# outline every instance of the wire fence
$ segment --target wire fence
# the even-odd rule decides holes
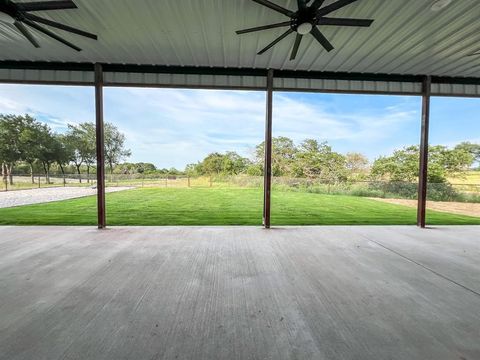
[[[107,175],[105,179],[106,185],[110,187],[120,186],[143,187],[209,187],[218,186],[221,182],[212,176],[206,176],[196,177],[172,175],[153,175],[131,174],[115,174],[111,175]],[[97,182],[96,174],[84,174],[80,175],[76,174],[52,175],[47,178],[44,174],[24,175],[20,175],[14,174],[13,176],[3,177],[2,185],[0,191],[11,191],[53,187],[95,187]]]
[[[336,195],[345,195],[366,197],[412,199],[417,199],[418,184],[413,182],[375,181],[354,181],[330,182],[317,179],[281,177],[274,177],[272,183],[273,188],[288,191],[300,191]],[[262,176],[249,176],[245,175],[223,176],[218,175],[206,176],[195,176],[160,174],[108,174],[105,179],[107,187],[126,186],[140,188],[164,188],[225,187],[262,188],[264,180]],[[3,182],[0,191],[11,191],[51,187],[96,187],[96,174],[68,174],[62,175],[54,174],[47,178],[44,174],[24,175],[17,174],[10,177],[3,177]],[[428,200],[441,201],[451,201],[480,203],[480,184],[447,183],[428,183]]]

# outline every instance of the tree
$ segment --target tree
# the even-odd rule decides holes
[[[360,153],[352,152],[350,152],[345,155],[345,165],[347,170],[349,171],[351,175],[356,176],[363,174],[368,170],[368,166],[369,162],[366,156]]]
[[[26,115],[23,119],[23,123],[19,133],[19,144],[21,155],[21,160],[25,162],[29,165],[30,169],[31,179],[32,184],[36,183],[35,182],[34,177],[34,163],[39,160],[39,155],[41,151],[42,134],[46,129],[47,126],[40,123],[30,116]]]
[[[157,170],[155,165],[151,163],[147,163],[141,162],[140,163],[136,163],[135,166],[136,172],[140,174],[146,174],[155,172]]]
[[[87,183],[91,182],[90,181],[90,170],[94,165],[96,161],[96,125],[91,122],[86,122],[79,124],[80,131],[83,147],[84,157],[84,161],[87,168]]]
[[[199,174],[197,170],[198,163],[196,164],[187,164],[185,168],[185,172],[190,178],[190,176],[194,176]]]
[[[67,136],[63,134],[54,134],[53,139],[53,156],[55,161],[59,166],[61,170],[63,177],[63,181],[65,185],[65,171],[64,166],[68,164],[73,161],[74,157],[74,150],[71,145],[68,141]]]
[[[22,131],[25,125],[25,119],[30,117],[27,115],[23,116],[11,115],[0,115],[0,162],[2,166],[2,175],[5,182],[8,180],[11,186],[13,183],[13,169],[16,163],[22,159],[22,148],[20,140]]]
[[[377,159],[374,162],[371,173],[373,177],[388,179],[394,181],[404,181],[413,182],[418,178],[419,168],[419,146],[410,146],[394,152],[392,156],[384,156]],[[445,182],[447,177],[452,176],[466,169],[472,164],[473,158],[471,154],[464,150],[458,149],[450,149],[441,145],[429,146],[428,181],[434,183],[441,183]]]
[[[42,163],[44,170],[46,182],[48,185],[50,182],[50,168],[52,163],[56,161],[56,156],[55,152],[58,147],[55,140],[56,140],[49,127],[45,125],[41,128],[39,135],[39,147],[38,160]]]
[[[250,163],[248,159],[241,156],[235,152],[230,151],[223,154],[216,152],[212,153],[205,157],[202,161],[195,164],[188,164],[186,168],[186,173],[190,175],[211,175],[215,174],[230,175],[236,175],[245,172]]]
[[[215,152],[208,155],[202,162],[202,173],[210,175],[215,174],[219,174],[223,172],[224,161],[224,157],[222,154],[218,153]]]
[[[115,166],[114,171],[115,173],[128,174],[143,174],[152,173],[156,171],[157,170],[154,164],[150,163],[138,162],[140,163],[129,163],[127,162],[120,165]]]
[[[123,160],[131,155],[131,151],[125,148],[125,135],[119,131],[117,127],[110,123],[106,123],[105,126],[104,140],[105,146],[105,160],[109,167],[110,171],[110,175],[113,176],[113,167]]]
[[[297,151],[298,151],[293,141],[287,137],[274,137],[272,140],[272,176],[293,176],[293,167]],[[263,170],[263,165],[265,153],[265,141],[256,146],[255,153],[255,163],[261,165]]]
[[[312,179],[317,179],[328,183],[346,180],[346,174],[345,157],[338,153],[334,152],[327,142],[320,143],[314,139],[305,139],[298,148],[297,159],[295,162],[295,175],[301,177],[306,177]]]
[[[94,123],[84,123],[77,125],[68,125],[68,130],[65,139],[68,147],[72,150],[73,154],[72,160],[76,168],[80,183],[82,182],[81,171],[81,167],[84,162],[87,166],[87,183],[89,180],[89,175],[90,169],[96,158],[95,128]]]
[[[49,127],[44,127],[43,131],[40,134],[40,151],[38,155],[38,160],[42,163],[45,174],[45,180],[47,184],[50,184],[50,169],[51,165],[55,162],[55,152],[58,146],[55,144],[56,140],[51,131]]]
[[[222,172],[226,175],[236,175],[240,174],[244,172],[248,166],[250,162],[248,159],[241,156],[235,152],[229,150],[223,157],[223,167]]]
[[[460,148],[448,149],[446,146],[438,145],[429,147],[429,171],[430,175],[429,177],[431,182],[445,182],[447,177],[452,176],[456,176],[463,173],[470,168],[474,161],[474,156],[468,151]]]
[[[463,142],[455,146],[454,150],[462,150],[467,152],[473,156],[474,162],[480,163],[480,144],[477,144],[469,142]]]

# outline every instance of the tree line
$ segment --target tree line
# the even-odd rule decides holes
[[[16,167],[27,166],[34,182],[34,174],[40,170],[44,173],[48,183],[52,165],[56,166],[61,174],[66,175],[66,168],[75,170],[81,183],[82,173],[86,173],[88,182],[90,173],[96,170],[96,157],[95,124],[91,122],[69,125],[65,133],[54,132],[49,126],[28,115],[0,115],[0,160],[2,176],[13,183],[12,175]],[[315,139],[306,139],[297,144],[289,137],[273,137],[272,142],[272,176],[314,179],[321,182],[334,183],[350,181],[377,180],[403,182],[414,182],[418,176],[419,166],[419,147],[415,145],[395,150],[390,156],[380,156],[371,163],[363,153],[353,152],[343,154],[336,151],[326,142],[320,142]],[[157,169],[154,164],[141,162],[137,163],[122,162],[132,154],[125,146],[126,137],[113,124],[105,123],[105,160],[110,173],[125,174],[186,175],[192,176],[231,175],[244,174],[254,176],[263,176],[264,150],[264,142],[257,145],[250,158],[244,157],[233,151],[212,153],[196,163],[187,165],[184,171],[174,169]],[[429,166],[428,181],[434,183],[446,182],[447,178],[469,169],[476,163],[480,163],[480,145],[464,141],[452,148],[441,145],[429,146]]]
[[[411,182],[417,180],[419,169],[419,145],[409,146],[396,150],[389,156],[380,156],[370,163],[367,157],[361,153],[351,152],[344,154],[334,151],[328,142],[320,142],[314,139],[306,139],[297,145],[289,137],[273,137],[272,142],[272,175],[288,177],[313,179],[328,183],[337,183],[345,181],[381,180],[386,181]],[[480,163],[480,145],[467,142],[463,142],[451,148],[441,145],[429,146],[429,166],[428,181],[434,183],[441,183],[446,182],[448,177],[457,175],[462,172],[469,169],[476,163]],[[245,174],[259,176],[263,175],[264,149],[264,141],[256,146],[252,159],[245,158],[234,152],[218,153],[212,153],[197,163],[188,165],[186,169],[187,173],[193,175],[230,175]]]
[[[91,170],[96,165],[96,143],[95,124],[91,122],[86,122],[76,125],[69,124],[66,133],[55,132],[46,124],[40,122],[29,115],[18,115],[0,114],[0,157],[1,171],[4,181],[9,181],[13,186],[13,174],[17,165],[23,164],[28,165],[32,183],[35,183],[34,173],[40,169],[45,174],[46,182],[50,182],[51,165],[56,164],[64,176],[67,165],[75,167],[80,182],[82,182],[82,170],[86,170],[88,182]],[[105,156],[106,164],[112,174],[115,165],[131,155],[131,151],[125,148],[126,137],[112,123],[106,123],[104,132],[105,140]]]

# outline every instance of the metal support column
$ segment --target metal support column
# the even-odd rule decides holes
[[[426,228],[426,206],[427,190],[428,158],[429,134],[430,107],[431,87],[431,77],[426,75],[423,81],[422,98],[422,113],[421,132],[420,151],[419,172],[418,195],[417,218],[417,225],[422,228]]]
[[[102,229],[106,228],[105,185],[105,168],[104,145],[104,129],[103,106],[103,70],[101,64],[95,63],[95,98],[96,120],[96,146],[97,168],[97,202],[98,224],[98,228]]]
[[[272,122],[273,100],[273,85],[274,73],[272,69],[269,69],[267,77],[266,121],[265,130],[265,136],[264,149],[265,153],[264,172],[264,198],[263,221],[264,227],[268,229],[271,225],[270,217],[271,207],[271,190],[272,168]]]

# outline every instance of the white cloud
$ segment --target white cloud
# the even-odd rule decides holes
[[[133,153],[132,161],[150,161],[162,167],[182,167],[188,163],[195,162],[211,152],[237,151],[245,156],[250,156],[255,145],[263,141],[265,114],[265,92],[163,89],[105,88],[105,120],[115,124],[125,133]],[[417,126],[419,114],[405,98],[392,105],[377,105],[373,96],[369,106],[331,108],[322,95],[315,96],[314,100],[294,94],[276,93],[274,100],[274,136],[288,136],[298,142],[306,138],[315,138],[332,142],[341,146],[356,146],[361,150],[369,147],[370,155],[379,151],[382,147],[374,148],[372,144],[395,138],[400,130],[406,126]],[[17,86],[0,86],[0,112],[29,113],[48,123],[60,132],[67,124],[85,121],[94,121],[93,92],[92,88]]]

